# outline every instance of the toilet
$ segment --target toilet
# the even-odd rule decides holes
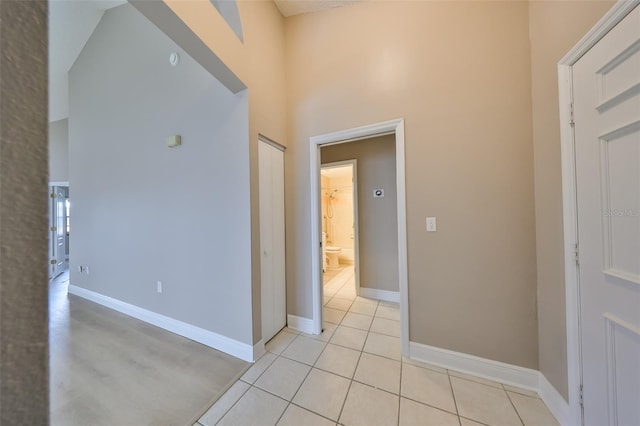
[[[343,249],[339,247],[331,246],[326,245],[326,233],[323,232],[323,250],[324,254],[323,259],[323,266],[325,269],[329,268],[331,269],[339,267],[339,256],[342,250]]]
[[[327,256],[327,268],[331,269],[340,267],[340,265],[338,259],[342,250],[340,247],[327,246],[325,249],[325,252]]]

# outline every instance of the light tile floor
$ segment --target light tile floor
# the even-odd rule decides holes
[[[338,273],[324,288],[325,302],[325,328],[321,336],[309,335],[285,328],[266,345],[267,351],[216,403],[196,424],[205,426],[222,425],[342,425],[347,426],[402,425],[470,425],[557,425],[556,420],[535,392],[506,385],[411,360],[401,356],[399,310],[397,304],[356,297],[352,269],[348,268]]]

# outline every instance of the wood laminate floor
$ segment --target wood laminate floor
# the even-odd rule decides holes
[[[112,310],[72,295],[67,295],[68,272],[50,282],[50,372],[51,424],[68,426],[79,425],[106,425],[110,426],[147,425],[178,425],[193,424],[250,365],[246,362]]]

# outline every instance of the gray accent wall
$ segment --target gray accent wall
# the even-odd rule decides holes
[[[49,182],[66,182],[69,180],[68,173],[68,119],[64,119],[49,123]]]
[[[321,148],[321,163],[327,163],[357,159],[357,169],[358,213],[360,287],[399,292],[398,274],[397,207],[395,140],[394,134],[380,137],[359,141],[333,145]],[[384,189],[384,198],[373,198],[373,189]]]
[[[184,322],[247,344],[252,344],[248,112],[248,92],[232,93],[129,4],[107,11],[69,73],[69,170],[70,190],[73,196],[73,231],[71,235],[71,284]],[[166,138],[173,135],[182,135],[182,147],[167,148]],[[170,52],[179,52],[181,63],[173,68],[169,63]],[[89,274],[78,272],[78,266],[89,266]],[[156,292],[157,280],[163,283],[163,293]]]

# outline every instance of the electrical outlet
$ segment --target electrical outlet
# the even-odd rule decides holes
[[[437,230],[436,222],[436,218],[434,217],[427,217],[426,220],[426,228],[427,232],[436,232]]]
[[[157,291],[158,293],[162,293],[163,289],[162,288],[162,283],[161,281],[157,281]]]

